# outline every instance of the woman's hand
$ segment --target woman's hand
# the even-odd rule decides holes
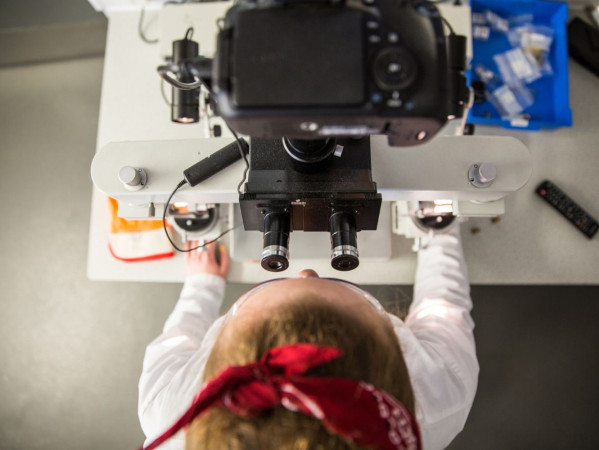
[[[216,275],[224,279],[227,277],[229,266],[229,256],[225,247],[213,242],[204,247],[187,253],[187,274],[190,275],[204,273]],[[196,241],[188,241],[186,244],[186,249],[197,247],[200,243]]]

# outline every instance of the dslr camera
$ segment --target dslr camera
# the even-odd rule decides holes
[[[217,111],[237,132],[259,138],[284,137],[300,139],[315,139],[386,134],[391,146],[405,146],[423,143],[435,135],[451,116],[461,116],[467,92],[463,73],[465,62],[465,38],[453,36],[445,37],[442,18],[433,3],[424,1],[378,0],[243,0],[228,10],[218,35],[216,56],[213,65],[212,87],[216,95]]]

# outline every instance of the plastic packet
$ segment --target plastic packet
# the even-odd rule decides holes
[[[534,23],[534,18],[533,14],[520,14],[522,15],[514,16],[510,17],[509,20],[510,25],[510,29],[517,28],[523,26],[530,25]]]
[[[542,75],[548,75],[553,73],[552,69],[547,56],[553,43],[554,31],[551,27],[528,24],[510,29],[508,33],[508,38],[512,46],[521,48],[535,60],[540,69]]]
[[[510,24],[509,20],[502,17],[493,11],[487,10],[485,13],[487,22],[492,30],[507,33],[509,29]]]
[[[482,64],[478,64],[474,69],[474,71],[480,81],[481,81],[488,87],[492,85],[496,87],[501,84],[501,80],[499,80],[496,74],[491,70]]]
[[[504,84],[487,93],[487,98],[500,114],[503,119],[511,119],[518,116],[527,108],[532,105],[534,101],[534,97],[531,91],[522,85],[509,86]]]
[[[476,65],[475,72],[479,80],[484,83],[485,87],[486,97],[504,119],[511,119],[518,116],[527,108],[533,104],[534,100],[533,93],[527,88],[519,82],[511,86],[506,85],[493,71],[483,65]]]
[[[473,38],[477,40],[487,41],[489,39],[491,31],[498,31],[502,33],[507,33],[509,29],[510,24],[509,20],[506,19],[494,12],[489,10],[485,10],[481,12],[475,12],[471,13],[472,31]]]
[[[488,24],[486,16],[486,12],[472,12],[471,16],[472,30],[472,37],[476,40],[487,41],[490,35],[491,30]]]
[[[521,47],[527,50],[531,51],[548,52],[551,46],[555,34],[553,28],[546,26],[534,25],[531,23],[530,23],[510,28],[508,34],[508,38],[513,47]]]
[[[472,35],[473,39],[482,41],[486,41],[489,39],[491,30],[490,27],[483,25],[479,25],[473,24],[472,29]]]
[[[544,76],[538,61],[530,53],[525,51],[521,48],[515,48],[506,52],[492,56],[498,68],[502,78],[505,83],[510,86],[525,83],[531,83]]]
[[[471,16],[471,20],[472,24],[477,25],[486,25],[487,23],[486,12],[472,12]]]

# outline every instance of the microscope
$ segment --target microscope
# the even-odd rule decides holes
[[[371,135],[385,135],[391,147],[417,146],[431,140],[450,118],[462,117],[469,95],[466,79],[466,38],[452,32],[446,37],[444,20],[434,3],[425,1],[362,0],[241,0],[229,8],[219,26],[215,58],[198,56],[198,46],[188,30],[183,39],[174,41],[172,62],[157,68],[162,77],[173,86],[172,120],[184,123],[197,122],[201,97],[235,133],[249,136],[249,172],[239,201],[244,229],[263,232],[262,268],[277,273],[288,268],[290,234],[294,231],[330,233],[332,268],[347,272],[359,266],[358,231],[377,229],[382,199],[371,171]],[[240,157],[245,155],[238,138]]]

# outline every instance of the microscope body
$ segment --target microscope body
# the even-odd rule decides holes
[[[333,151],[318,162],[307,163],[299,160],[298,152],[293,153],[288,149],[293,145],[299,147],[303,142],[262,139],[251,139],[252,154],[248,180],[244,193],[240,197],[240,206],[245,230],[258,230],[264,232],[264,248],[262,256],[262,266],[268,270],[277,271],[287,267],[289,231],[326,232],[331,233],[331,257],[333,267],[339,270],[351,270],[359,265],[356,232],[363,230],[376,230],[382,199],[372,179],[370,149],[370,138],[354,139],[335,139],[332,143],[322,142],[323,148],[330,147]]]
[[[180,55],[167,67],[181,82],[200,81],[200,125],[154,123],[161,110],[148,109],[131,101],[129,110],[152,117],[143,119],[143,134],[103,133],[92,169],[93,182],[103,193],[119,199],[119,215],[126,218],[160,218],[184,170],[231,142],[231,135],[223,125],[223,137],[217,139],[202,132],[207,123],[227,124],[250,142],[249,169],[240,194],[235,190],[243,173],[239,162],[194,187],[180,189],[171,200],[192,205],[231,205],[239,202],[242,224],[232,232],[256,239],[261,231],[263,240],[262,268],[278,271],[284,269],[287,246],[294,233],[329,233],[331,248],[331,263],[336,270],[351,270],[357,266],[359,232],[390,228],[378,218],[389,216],[386,202],[450,199],[467,205],[494,202],[521,187],[529,177],[529,155],[524,146],[506,138],[447,137],[447,120],[463,115],[467,97],[464,39],[445,35],[438,8],[427,1],[400,2],[384,0],[358,2],[257,0],[226,5],[206,4],[169,5],[161,11],[170,27],[161,39],[162,56],[169,54],[167,44],[185,35],[185,48],[195,49],[186,17],[196,14],[200,56]],[[497,179],[491,187],[478,188],[468,181],[468,167],[479,161],[493,161],[498,167]],[[148,181],[138,192],[125,188],[115,175],[124,166],[145,168]],[[216,224],[208,238],[238,224],[229,213],[229,222]],[[128,70],[145,80],[147,65],[132,62]],[[373,248],[371,234],[363,235],[365,250]],[[175,117],[196,117],[183,107]],[[229,208],[221,207],[219,211],[222,223]],[[196,213],[192,226],[205,217]],[[350,30],[356,30],[348,42],[343,42]],[[245,253],[239,260],[255,259]],[[156,106],[164,106],[162,99],[155,99]],[[109,129],[122,129],[121,123]],[[322,238],[318,247],[326,247]]]

